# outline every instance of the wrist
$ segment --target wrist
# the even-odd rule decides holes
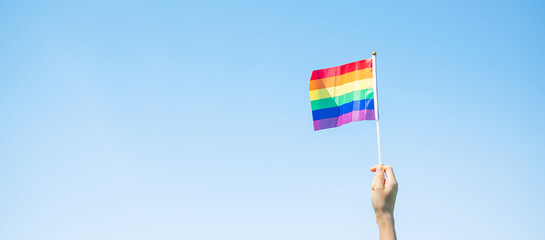
[[[377,212],[376,215],[376,220],[379,227],[394,227],[394,220],[393,213],[389,212]]]

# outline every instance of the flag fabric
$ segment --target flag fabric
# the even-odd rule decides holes
[[[309,88],[314,126],[314,131],[318,130],[336,127],[355,121],[370,120],[378,120],[378,112],[376,112],[376,80],[373,73],[373,58],[363,60],[335,67],[312,71]]]

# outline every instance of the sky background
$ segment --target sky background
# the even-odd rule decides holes
[[[98,239],[283,240],[379,239],[370,199],[371,167],[377,163],[375,122],[358,122],[332,129],[313,132],[308,86],[312,70],[327,68],[371,57],[372,51],[377,51],[383,162],[393,166],[399,185],[395,214],[398,239],[542,239],[545,234],[545,107],[545,3],[540,1],[214,1],[174,2],[96,1],[79,3],[72,1],[1,1],[0,6],[0,240]]]

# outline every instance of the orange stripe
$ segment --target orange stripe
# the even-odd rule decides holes
[[[344,74],[339,76],[313,80],[310,83],[309,89],[312,91],[313,90],[343,85],[347,83],[353,82],[358,80],[367,79],[373,78],[372,68],[367,68],[355,71]]]

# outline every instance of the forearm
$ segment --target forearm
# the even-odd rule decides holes
[[[380,240],[396,240],[395,225],[394,221],[393,214],[377,214],[376,218],[380,233]]]

